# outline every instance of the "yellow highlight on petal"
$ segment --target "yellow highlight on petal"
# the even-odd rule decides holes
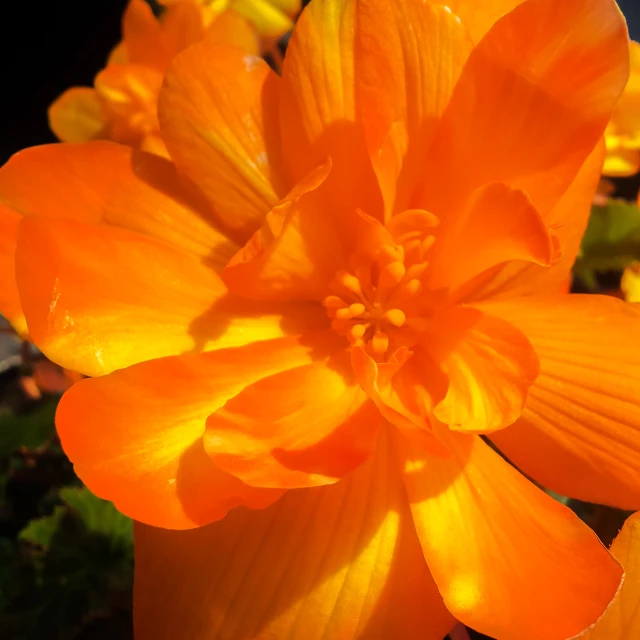
[[[452,580],[449,589],[448,598],[446,598],[447,603],[451,610],[458,612],[463,611],[470,611],[477,607],[482,599],[480,589],[477,580],[470,576],[459,575]]]

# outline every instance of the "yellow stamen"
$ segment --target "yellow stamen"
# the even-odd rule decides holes
[[[377,331],[374,335],[371,341],[371,347],[374,352],[379,355],[383,355],[387,351],[389,344],[389,338],[386,333],[381,331]]]
[[[338,309],[342,308],[347,307],[347,303],[343,301],[340,297],[332,295],[325,297],[322,302],[323,306],[329,309]]]
[[[390,323],[396,327],[400,327],[403,326],[406,320],[406,315],[402,310],[398,309],[391,309],[385,312],[384,316]]]
[[[363,324],[355,324],[351,329],[351,336],[357,340],[361,339],[364,335],[369,325]]]
[[[348,320],[352,318],[354,314],[353,314],[349,308],[344,308],[336,310],[335,317],[340,320]]]
[[[361,284],[357,277],[345,271],[341,271],[336,275],[336,280],[342,285],[349,291],[360,295],[362,293]]]
[[[381,270],[378,285],[378,290],[384,289],[388,289],[397,285],[402,280],[405,275],[406,271],[404,264],[401,262],[392,262],[387,265]]]

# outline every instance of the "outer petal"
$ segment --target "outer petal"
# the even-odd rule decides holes
[[[446,227],[445,232],[437,236],[437,240],[429,256],[432,265],[428,281],[432,289],[447,286],[454,292],[474,277],[498,264],[513,260],[531,261],[540,265],[549,266],[559,255],[559,248],[540,214],[533,206],[526,194],[503,183],[494,183],[478,189],[472,196],[466,208]]]
[[[481,433],[501,429],[513,423],[520,415],[530,386],[536,379],[539,369],[538,359],[532,345],[518,329],[503,320],[487,315],[476,309],[465,307],[455,307],[444,311],[433,319],[433,324],[421,338],[422,343],[433,360],[438,363],[450,381],[446,395],[432,410],[436,418],[453,429]]]
[[[636,338],[640,333],[640,313],[636,307],[610,297],[569,295],[564,296],[517,299],[509,302],[486,303],[483,308],[517,326],[531,341],[540,359],[541,374],[531,388],[522,418],[512,428],[491,436],[501,450],[524,472],[558,493],[591,502],[610,504],[627,509],[637,509],[640,505],[640,350]]]
[[[163,71],[169,63],[173,54],[164,39],[160,22],[155,18],[149,4],[143,0],[130,0],[123,16],[122,25],[123,42],[126,49],[128,62],[145,65]]]
[[[302,304],[298,306],[286,329],[282,326],[284,309],[274,310],[229,297],[223,284],[215,273],[192,258],[161,243],[124,229],[86,225],[75,221],[32,216],[23,219],[20,225],[16,258],[16,276],[24,310],[32,339],[48,357],[64,367],[90,375],[100,375],[137,362],[192,350],[204,350],[240,345],[281,336],[292,331],[311,316],[311,321],[323,320],[321,313],[309,313]]]
[[[47,145],[27,149],[16,154],[0,170],[0,200],[19,214],[69,218],[90,222],[103,222],[137,231],[164,241],[221,269],[238,247],[215,227],[208,205],[199,195],[184,186],[171,163],[153,155],[108,142],[94,142],[89,144],[67,144]]]
[[[163,11],[161,24],[162,38],[172,57],[191,45],[199,41],[205,36],[206,30],[202,7],[197,3],[180,1],[172,4]],[[233,33],[236,24],[235,21],[228,23],[230,32]]]
[[[446,223],[475,188],[491,182],[504,182],[527,193],[535,206],[545,217],[570,185],[587,157],[603,134],[612,110],[626,82],[628,73],[628,40],[624,20],[614,0],[527,0],[495,24],[470,55],[440,125],[426,165],[430,167],[420,195],[412,205],[431,211]]]
[[[14,327],[20,334],[26,334],[27,330],[26,323],[22,310],[15,280],[15,245],[20,216],[11,210],[0,204],[0,312]]]
[[[579,248],[590,214],[593,196],[600,181],[605,142],[601,142],[586,161],[571,185],[546,218],[546,222],[559,242],[562,253],[561,258],[550,267],[541,266],[531,262],[513,261],[498,267],[475,280],[474,285],[465,291],[467,301],[489,298],[509,298],[538,293],[554,293],[563,291]]]
[[[204,441],[205,449],[217,465],[252,486],[282,488],[306,487],[330,484],[352,471],[369,457],[373,449],[380,421],[380,413],[355,380],[349,364],[347,351],[343,350],[330,358],[294,368],[252,384],[214,413],[208,420]]]
[[[625,579],[620,592],[614,602],[594,628],[585,636],[585,640],[625,640],[640,637],[640,511],[628,518],[618,536],[614,541],[610,549],[612,554],[625,570]]]
[[[484,35],[493,25],[496,21],[520,4],[525,0],[429,0],[432,2],[445,5],[461,18],[463,25],[468,31],[475,43],[479,42]]]
[[[48,112],[49,126],[58,139],[68,142],[81,142],[108,137],[108,125],[101,103],[95,90],[87,87],[73,87],[65,92],[50,105]]]
[[[210,201],[220,222],[244,239],[259,227],[266,214],[277,201],[282,190],[277,169],[278,159],[277,141],[279,134],[276,119],[278,78],[260,58],[246,54],[240,49],[215,44],[208,38],[184,52],[175,59],[165,78],[165,83],[160,95],[158,109],[163,138],[172,157],[180,169],[197,184]]]
[[[403,441],[398,440],[398,449],[414,520],[425,557],[447,607],[458,619],[475,629],[493,637],[527,640],[563,640],[576,635],[598,619],[616,593],[622,577],[622,571],[594,534],[575,514],[530,483],[477,436],[449,433],[446,440],[452,452],[452,458],[426,457]]]
[[[283,67],[280,107],[283,153],[289,180],[296,183],[330,156],[335,167],[325,187],[327,202],[327,214],[338,217],[358,207],[375,217],[382,219],[382,200],[375,175],[369,158],[356,101],[356,81],[355,40],[357,12],[364,3],[358,3],[354,0],[324,0],[320,2],[313,2],[304,9],[292,36]]]
[[[455,623],[443,605],[424,562],[395,465],[384,442],[378,448],[378,454],[349,477],[332,486],[290,491],[276,504],[257,513],[237,508],[219,523],[188,532],[172,532],[138,525],[136,530],[135,633],[139,640],[167,640],[175,638],[302,638],[306,640],[366,638],[416,640],[441,640]]]
[[[239,504],[261,508],[282,494],[277,491],[252,489],[217,467],[205,453],[202,442],[207,417],[244,388],[256,381],[313,362],[315,349],[326,349],[325,344],[331,335],[314,334],[303,337],[294,337],[205,354],[191,354],[145,362],[97,379],[83,381],[73,387],[61,400],[56,419],[57,429],[65,451],[74,464],[76,472],[95,493],[114,502],[119,509],[134,519],[157,526],[179,529],[202,525],[224,517],[229,509]]]
[[[157,104],[158,96],[163,79],[162,73],[158,70],[142,64],[125,63],[127,64],[111,64],[97,74],[94,83],[98,95],[101,100],[105,114],[109,121],[109,139],[138,148],[146,135],[157,134],[159,127],[157,115]]]
[[[449,9],[418,0],[375,1],[358,3],[356,41],[356,96],[366,135],[369,152],[384,196],[386,214],[408,209],[408,198],[425,172],[424,153],[431,141],[436,123],[447,105],[453,89],[471,48],[469,37],[460,21]]]
[[[241,16],[239,12],[231,10],[223,13],[215,19],[207,31],[207,36],[211,42],[219,44],[226,44],[238,47],[244,50],[247,54],[260,55],[260,42],[258,34],[255,28],[251,22]]]

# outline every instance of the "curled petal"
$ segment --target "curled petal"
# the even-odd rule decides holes
[[[537,355],[526,337],[515,327],[505,321],[485,314],[479,310],[466,307],[456,307],[444,311],[435,317],[429,329],[421,338],[423,346],[449,379],[449,386],[445,397],[434,407],[434,414],[437,419],[456,430],[480,433],[501,429],[513,423],[520,415],[526,400],[529,388],[538,375],[539,367]]]
[[[323,335],[306,335],[203,354],[191,354],[144,362],[96,379],[86,380],[74,385],[61,401],[56,418],[57,429],[65,451],[74,464],[76,472],[95,493],[114,502],[119,509],[134,519],[156,526],[178,529],[196,527],[224,517],[228,510],[240,504],[261,508],[281,495],[278,491],[253,489],[216,466],[205,452],[202,441],[207,417],[253,382],[313,362],[315,351],[323,346]]]
[[[364,462],[372,452],[380,421],[379,413],[354,380],[347,361],[347,352],[343,351],[326,360],[288,370],[252,384],[209,417],[204,442],[206,450],[217,465],[253,486],[284,488],[306,487],[333,483]]]
[[[429,457],[397,436],[396,444],[415,524],[425,557],[449,611],[465,624],[491,637],[545,640],[574,637],[597,620],[615,596],[622,578],[622,570],[593,533],[573,512],[530,483],[477,436],[450,432],[444,428],[440,436],[452,452],[448,458]]]
[[[327,638],[401,638],[405,640],[441,640],[455,622],[443,605],[420,550],[395,462],[391,457],[387,443],[380,438],[375,456],[346,478],[331,486],[289,491],[280,501],[262,511],[235,510],[220,522],[185,533],[136,525],[135,634],[141,640],[168,640],[179,637],[206,638],[302,638],[312,640]]]

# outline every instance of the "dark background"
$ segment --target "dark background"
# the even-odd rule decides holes
[[[53,141],[47,125],[46,110],[49,104],[68,87],[74,85],[91,85],[94,75],[102,67],[109,52],[119,38],[121,15],[127,0],[66,0],[59,2],[51,0],[4,2],[0,30],[0,165],[12,154],[22,148]],[[627,16],[632,37],[640,41],[640,0],[619,0],[619,4]]]

